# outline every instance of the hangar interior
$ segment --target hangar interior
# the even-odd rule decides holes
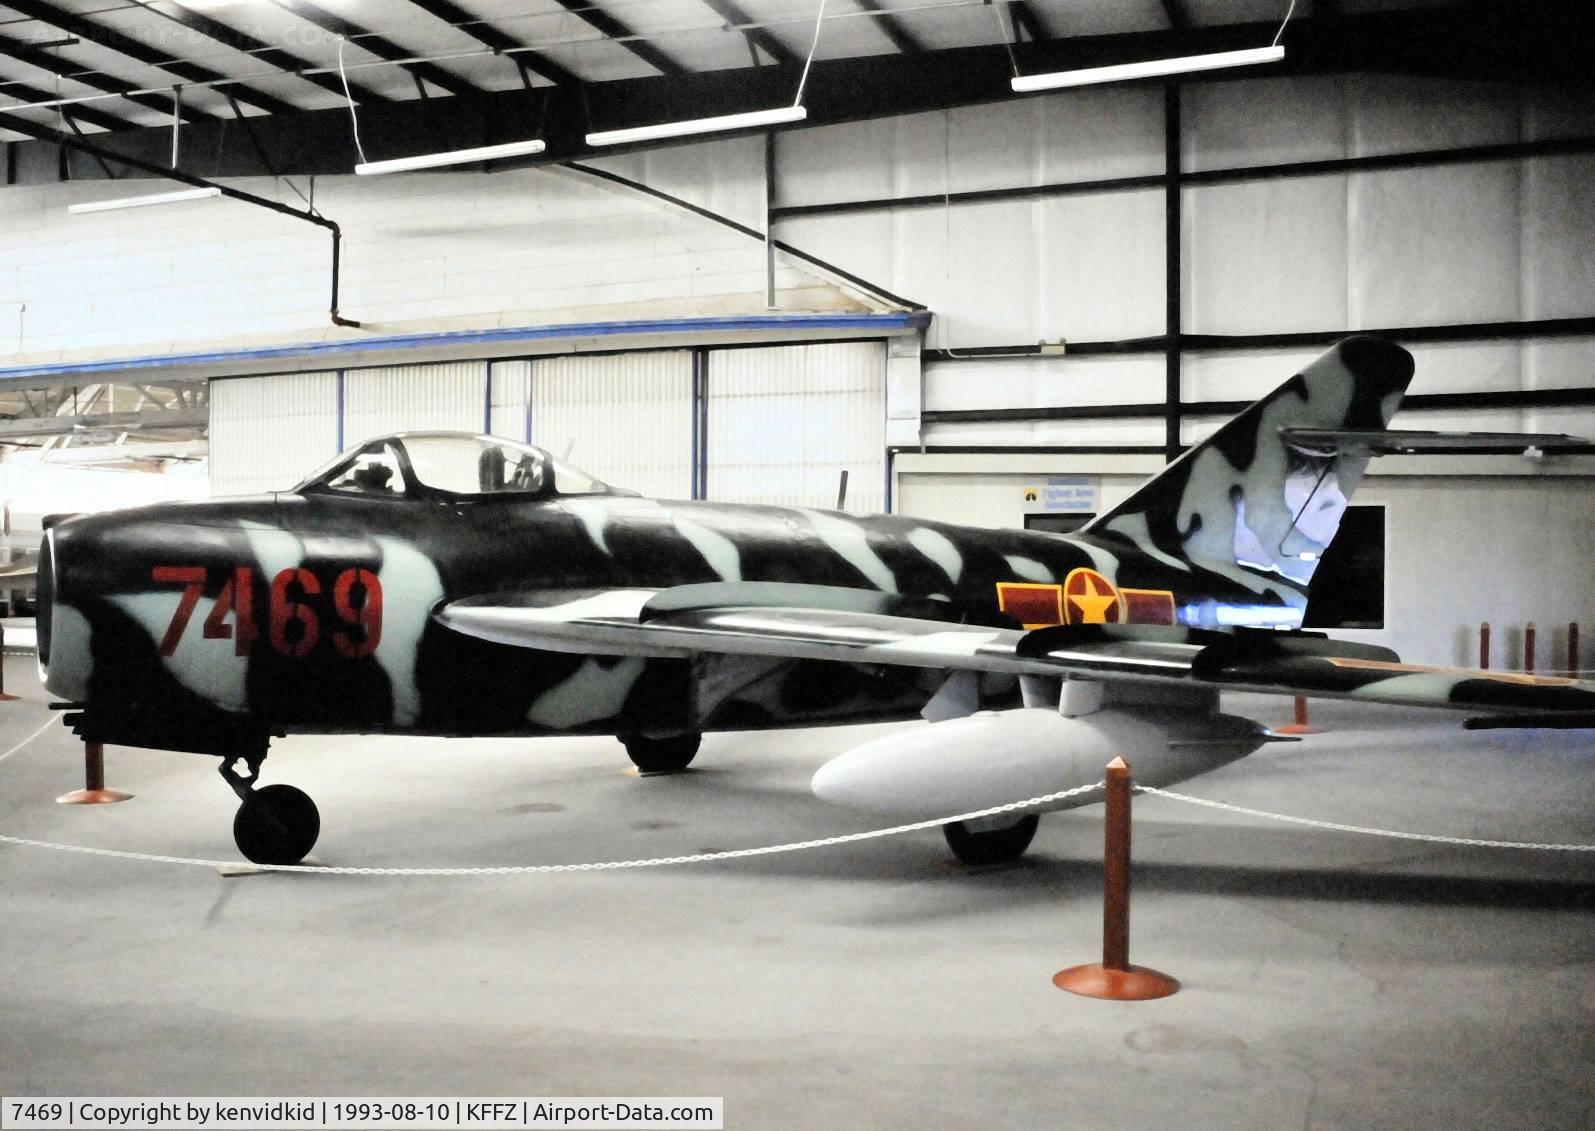
[[[1376,332],[1412,350],[1418,371],[1393,428],[1549,437],[1377,457],[1355,498],[1363,600],[1322,627],[1424,664],[1475,664],[1481,621],[1494,624],[1496,667],[1588,670],[1595,595],[1595,19],[1586,4],[1396,0],[839,0],[368,1],[5,0],[0,5],[0,464],[9,562],[29,556],[47,512],[286,490],[349,447],[386,432],[448,428],[526,440],[643,496],[897,513],[977,527],[1067,531],[1127,499],[1136,486],[1349,333]],[[1084,1011],[1047,987],[1045,973],[1091,950],[1098,825],[1077,815],[1045,822],[1033,856],[1002,871],[960,870],[903,837],[766,866],[477,890],[155,871],[3,851],[17,878],[0,931],[12,954],[0,1040],[0,1093],[278,1092],[533,1091],[727,1095],[728,1126],[1104,1124],[1486,1126],[1584,1126],[1593,1110],[1589,854],[1542,857],[1338,840],[1138,799],[1147,882],[1136,942],[1191,983],[1162,1016]],[[477,740],[448,768],[419,738],[288,739],[283,760],[343,802],[344,833],[324,853],[392,865],[638,857],[839,834],[858,827],[810,804],[808,773],[859,736],[838,730],[714,738],[705,768],[671,782],[628,779],[600,739]],[[1431,716],[1326,707],[1333,733],[1260,753],[1204,783],[1211,797],[1343,822],[1549,842],[1593,842],[1588,731],[1459,738]],[[78,773],[72,736],[57,732],[0,763],[5,833],[207,859],[227,848],[190,755],[113,754],[113,774],[140,799],[93,815],[40,807]],[[1011,76],[1262,45],[1283,25],[1283,64],[1018,96]],[[589,131],[785,106],[796,91],[808,117],[777,129],[598,146]],[[356,163],[535,137],[542,154],[421,172],[356,177]],[[7,656],[5,747],[45,721],[44,694],[21,656]],[[234,194],[158,207],[84,208],[197,184]],[[397,970],[381,1004],[368,1004],[352,964]],[[241,953],[264,980],[238,1005],[227,966]],[[1256,715],[1283,722],[1289,701],[1254,697]],[[302,979],[318,999],[260,1001]],[[61,956],[31,923],[75,940]]]

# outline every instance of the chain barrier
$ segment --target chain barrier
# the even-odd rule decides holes
[[[1336,831],[1415,841],[1477,847],[1570,852],[1595,852],[1595,845],[1584,844],[1535,843],[1467,838],[1407,832],[1343,824],[1269,812],[1213,800],[1199,798],[1153,787],[1132,785],[1134,792],[1158,796],[1203,807],[1282,822]]]
[[[251,870],[329,875],[462,877],[598,871],[704,863],[813,849],[880,838],[1008,813],[1070,799],[1104,788],[1101,782],[967,813],[884,828],[800,842],[649,859],[558,864],[428,868],[250,864],[239,861],[223,861],[150,854],[36,840],[0,834],[0,843],[110,858],[231,870],[245,867]]]

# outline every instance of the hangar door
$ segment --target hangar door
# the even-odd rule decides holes
[[[332,371],[210,381],[209,466],[212,495],[220,496],[284,490],[295,485],[335,455],[339,448],[337,408],[339,373]]]
[[[569,453],[569,461],[613,485],[635,490],[650,498],[689,499],[693,491],[692,353],[683,349],[597,356],[585,355],[538,359],[529,363],[531,374],[529,413],[531,441],[559,456]],[[495,387],[501,366],[495,366]]]
[[[665,350],[357,368],[338,371],[219,379],[211,383],[210,466],[213,495],[286,489],[337,454],[376,436],[408,430],[485,431],[538,444],[612,484],[647,496],[834,507],[841,471],[848,471],[847,510],[881,510],[884,502],[884,343],[866,341],[766,347]]]
[[[884,510],[885,411],[884,407],[885,347],[879,340],[710,351],[707,368],[706,496],[714,500],[835,508],[841,471],[848,471],[847,510],[854,512]]]

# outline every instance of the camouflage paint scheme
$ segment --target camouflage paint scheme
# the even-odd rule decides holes
[[[619,591],[657,592],[706,583],[770,582],[884,593],[901,616],[996,630],[985,637],[1021,654],[1024,623],[1000,587],[1055,587],[1062,619],[1085,630],[1042,629],[1030,642],[1088,642],[1111,653],[1138,631],[1111,627],[1147,609],[1160,625],[1139,635],[1183,650],[1191,671],[1216,683],[1442,704],[1458,700],[1510,709],[1592,709],[1595,693],[1585,684],[1556,689],[1461,673],[1380,669],[1390,653],[1353,649],[1350,660],[1223,646],[1243,626],[1298,627],[1312,573],[1362,472],[1367,453],[1303,450],[1278,438],[1281,428],[1376,429],[1387,425],[1413,372],[1407,351],[1373,337],[1347,340],[1232,421],[1078,536],[967,528],[910,518],[704,502],[658,502],[619,492],[563,496],[551,493],[448,494],[412,479],[403,497],[304,486],[278,495],[150,507],[69,519],[48,531],[40,576],[40,660],[50,692],[79,709],[68,718],[86,739],[216,754],[263,752],[270,735],[293,732],[399,732],[438,735],[590,733],[659,735],[912,717],[943,684],[947,669],[896,665],[884,656],[853,663],[754,655],[590,655],[497,642],[446,627],[437,614],[455,605],[585,607]],[[986,666],[985,706],[1013,703],[1014,679]],[[373,600],[359,570],[380,583],[379,634],[368,635],[356,606]],[[176,633],[185,586],[172,571],[194,571],[192,614]],[[295,581],[272,597],[272,579],[307,570],[314,593]],[[282,611],[318,629],[287,627]],[[1052,651],[1052,671],[1074,671]],[[240,643],[247,621],[259,638]]]

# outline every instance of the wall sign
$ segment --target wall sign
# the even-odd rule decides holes
[[[1024,508],[1026,512],[1043,512],[1058,513],[1099,511],[1100,493],[1100,481],[1098,477],[1082,475],[1056,475],[1046,477],[1041,483],[1028,485],[1023,490]]]

